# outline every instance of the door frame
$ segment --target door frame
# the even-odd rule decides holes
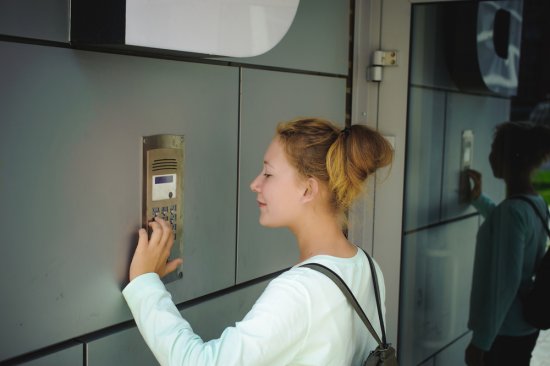
[[[349,238],[373,255],[383,271],[386,291],[386,331],[388,341],[397,347],[398,333],[402,229],[404,199],[406,135],[411,17],[412,7],[415,3],[429,3],[459,1],[461,0],[355,0],[352,99],[351,123],[365,124],[374,128],[390,138],[394,146],[394,159],[390,168],[385,168],[372,179],[367,188],[367,195],[350,210]],[[397,51],[397,66],[387,66],[382,69],[382,82],[367,81],[368,69],[372,53],[376,50]]]

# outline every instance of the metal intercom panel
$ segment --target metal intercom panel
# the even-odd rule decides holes
[[[174,234],[174,242],[169,259],[182,258],[183,254],[183,201],[184,161],[184,137],[179,135],[154,135],[143,138],[143,190],[142,213],[142,224],[150,233],[149,222],[158,216],[171,223]],[[165,283],[174,281],[183,276],[181,266],[162,279]]]

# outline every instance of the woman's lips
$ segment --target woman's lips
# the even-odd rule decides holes
[[[260,201],[257,201],[259,207],[261,208],[266,206],[266,204]]]

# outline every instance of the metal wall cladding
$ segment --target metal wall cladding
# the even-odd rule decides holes
[[[158,134],[185,135],[183,278],[167,285],[177,304],[207,295],[207,299],[182,312],[204,339],[216,338],[224,327],[236,322],[251,306],[265,284],[247,284],[243,290],[231,290],[234,285],[290,267],[299,258],[293,237],[283,229],[260,228],[255,197],[248,185],[261,169],[263,154],[273,136],[277,122],[300,116],[320,116],[344,124],[349,40],[349,0],[302,0],[292,28],[275,49],[254,59],[236,59],[237,64],[221,65],[220,60],[194,59],[186,55],[186,61],[156,58],[155,50],[146,51],[147,58],[134,56],[71,49],[68,43],[69,0],[21,1],[7,0],[0,5],[0,36],[6,36],[0,43],[0,108],[3,117],[0,126],[0,200],[6,208],[0,213],[4,247],[0,260],[0,312],[10,315],[0,318],[0,362],[26,354],[39,357],[33,362],[77,365],[84,361],[83,346],[79,345],[44,356],[42,348],[75,339],[86,342],[88,361],[103,365],[145,362],[151,360],[135,327],[115,333],[104,331],[132,319],[120,292],[127,282],[128,265],[136,243],[141,213],[141,137]],[[42,40],[67,43],[67,48],[46,46]],[[211,295],[226,288],[228,297]],[[115,348],[134,350],[125,356]],[[11,36],[27,38],[24,44]]]
[[[289,30],[285,36],[274,48],[262,55],[249,58],[228,58],[228,60],[250,64],[319,72],[333,74],[348,75],[348,53],[350,36],[349,32],[350,4],[349,0],[300,0],[295,18]]]
[[[234,68],[86,52],[1,42],[0,72],[3,84],[0,94],[0,108],[3,114],[0,138],[0,151],[2,157],[0,201],[9,208],[0,214],[4,243],[10,243],[0,258],[2,298],[0,307],[3,314],[11,314],[0,319],[0,360],[108,326],[132,318],[119,293],[127,280],[127,270],[140,224],[141,176],[141,136],[163,133],[186,135],[184,234],[184,252],[185,262],[183,278],[167,286],[178,303],[234,284],[235,262],[238,113],[238,70]]]
[[[76,344],[76,341],[75,344],[64,349],[59,350],[47,355],[34,359],[30,361],[20,363],[19,365],[24,366],[53,366],[51,365],[60,366],[76,366],[84,364],[84,344]]]
[[[249,58],[225,58],[226,60],[264,66],[278,67],[335,74],[346,75],[348,68],[348,61],[350,4],[349,0],[301,0],[294,20],[288,32],[274,48],[262,55]],[[70,0],[3,0],[0,4],[0,35],[14,36],[35,39],[62,42],[69,42],[70,15]]]
[[[68,42],[69,38],[69,14],[70,0],[4,0],[0,2],[0,35],[4,35],[60,42]]]
[[[275,229],[262,227],[258,222],[259,212],[256,194],[250,191],[250,182],[262,171],[264,154],[275,134],[275,129],[279,122],[305,116],[328,118],[343,126],[345,115],[345,79],[256,70],[244,70],[242,80],[243,99],[241,125],[239,203],[238,243],[237,260],[237,282],[242,282],[296,264],[299,256],[295,240],[288,229],[282,228]]]

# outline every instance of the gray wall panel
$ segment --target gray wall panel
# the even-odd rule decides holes
[[[56,352],[51,354],[31,361],[26,362],[19,364],[23,366],[76,366],[84,364],[84,348],[83,344],[78,344],[73,346]]]
[[[2,0],[0,3],[0,34],[53,41],[68,42],[69,38],[69,6],[70,0]]]
[[[99,329],[130,318],[130,314],[120,294],[121,286],[126,280],[129,260],[140,223],[141,136],[162,133],[184,134],[186,138],[184,242],[184,279],[168,285],[177,303],[232,285],[234,281],[236,233],[238,70],[234,68],[185,63],[0,42],[0,78],[4,82],[0,92],[0,108],[2,115],[0,142],[1,169],[0,174],[0,200],[9,210],[2,210],[0,227],[7,245],[0,258],[2,298],[0,302],[0,311],[11,316],[0,319],[0,360]]]
[[[135,327],[104,337],[86,341],[87,351],[87,366],[117,366],[121,365],[146,366],[159,365],[155,357],[148,347],[137,328]]]
[[[238,290],[223,296],[214,298],[183,310],[182,315],[191,325],[196,333],[205,341],[218,338],[226,327],[232,326],[245,316],[269,282],[266,281]],[[154,356],[147,346],[136,327],[105,337],[88,341],[88,366],[118,366],[122,365],[145,366],[158,364]]]
[[[250,58],[228,58],[233,61],[262,65],[346,75],[348,71],[349,23],[349,15],[350,9],[349,0],[301,0],[294,20],[289,30],[283,39],[271,50],[262,55]]]
[[[331,119],[343,125],[345,117],[345,79],[255,70],[243,70],[243,91],[241,129],[240,158],[238,245],[237,259],[238,261],[237,282],[245,281],[295,264],[298,258],[298,254],[294,238],[287,229],[271,229],[261,227],[258,222],[259,210],[256,201],[256,194],[249,189],[250,182],[261,172],[264,153],[274,135],[277,123],[301,116],[317,116]]]

